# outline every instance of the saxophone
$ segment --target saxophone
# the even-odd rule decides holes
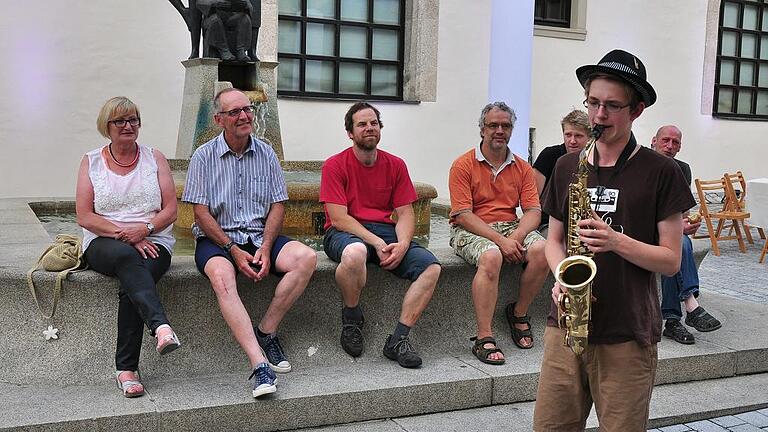
[[[554,276],[561,286],[567,288],[567,292],[561,294],[558,300],[558,326],[565,329],[564,345],[569,346],[576,355],[580,355],[587,347],[591,312],[591,284],[598,270],[592,258],[593,254],[579,239],[577,221],[593,217],[587,185],[588,174],[587,155],[596,143],[603,131],[603,125],[594,125],[591,132],[590,140],[580,154],[580,158],[574,180],[568,187],[568,212],[567,216],[566,251],[567,257],[557,265]]]

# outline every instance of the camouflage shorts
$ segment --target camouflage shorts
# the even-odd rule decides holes
[[[456,225],[452,225],[451,232],[450,245],[453,247],[455,254],[459,256],[472,265],[477,265],[480,255],[490,249],[499,249],[497,245],[492,241],[484,237],[473,234]],[[497,222],[489,224],[493,229],[504,236],[509,236],[517,227],[520,221],[514,221],[510,222]],[[532,244],[537,241],[542,241],[546,239],[537,231],[535,230],[529,233],[524,240],[524,247],[528,248]]]

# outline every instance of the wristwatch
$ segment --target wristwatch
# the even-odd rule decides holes
[[[148,235],[150,235],[154,232],[155,228],[153,224],[151,223],[146,223],[146,226],[149,232],[148,231]]]
[[[229,254],[231,253],[231,249],[235,244],[234,240],[229,242],[221,247]]]

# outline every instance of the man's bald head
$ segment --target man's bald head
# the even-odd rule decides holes
[[[681,148],[682,137],[682,133],[680,129],[674,125],[666,125],[659,128],[651,143],[651,147],[661,154],[674,158]]]

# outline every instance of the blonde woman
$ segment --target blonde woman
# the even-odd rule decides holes
[[[144,395],[144,389],[137,371],[145,324],[157,341],[156,350],[161,354],[167,354],[180,346],[180,342],[171,327],[157,293],[155,284],[168,269],[175,240],[172,235],[172,226],[177,214],[175,189],[168,162],[161,152],[137,143],[141,120],[138,107],[126,97],[117,97],[107,100],[97,118],[97,129],[110,143],[86,153],[81,162],[78,177],[76,196],[77,223],[83,228],[85,257],[92,270],[120,279],[116,359],[116,384],[126,398]]]

